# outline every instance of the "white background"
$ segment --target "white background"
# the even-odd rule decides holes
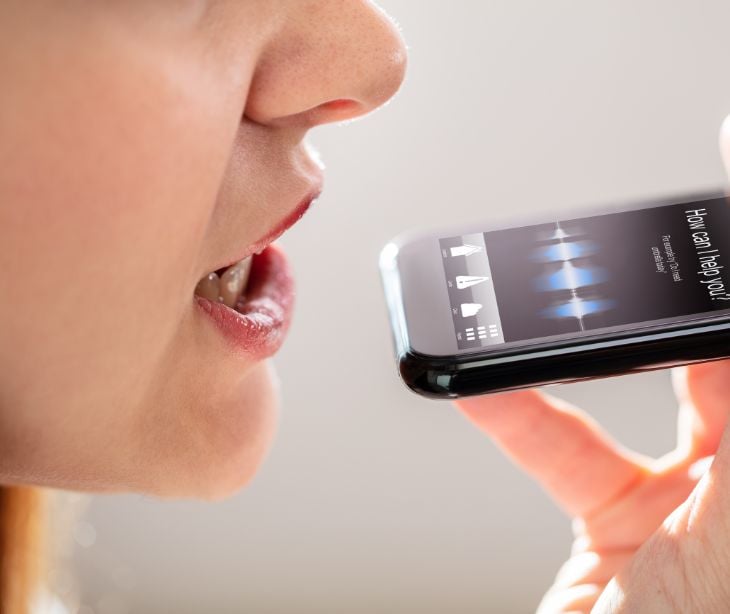
[[[730,107],[730,4],[719,1],[612,0],[608,2],[556,0],[446,1],[383,0],[382,5],[399,20],[410,48],[409,75],[401,93],[389,106],[363,121],[316,130],[313,138],[328,166],[327,193],[285,240],[299,280],[298,310],[290,337],[275,362],[284,384],[280,432],[272,453],[252,487],[221,504],[162,502],[138,496],[95,497],[77,534],[75,561],[87,614],[240,612],[263,613],[512,613],[532,611],[570,547],[569,523],[544,495],[446,403],[428,401],[409,393],[397,379],[376,264],[379,249],[390,237],[408,228],[474,220],[507,221],[514,215],[541,213],[557,217],[563,209],[718,186],[725,178],[717,152],[717,129]],[[553,388],[554,392],[585,406],[624,442],[654,455],[673,446],[675,409],[666,372]]]

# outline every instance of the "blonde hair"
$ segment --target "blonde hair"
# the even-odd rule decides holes
[[[44,571],[43,567],[44,557],[44,496],[40,489],[22,486],[0,486],[0,614],[30,614],[33,603],[38,599]]]

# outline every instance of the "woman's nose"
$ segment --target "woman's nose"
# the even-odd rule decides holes
[[[406,62],[406,49],[399,32],[391,20],[368,0],[296,0],[288,4],[290,9],[280,28],[265,47],[252,81],[246,108],[246,116],[261,124],[308,126],[349,119],[368,113],[390,99],[398,89],[404,77]]]

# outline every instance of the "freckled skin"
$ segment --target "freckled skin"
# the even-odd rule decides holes
[[[9,0],[0,4],[0,287],[11,290],[0,302],[0,481],[103,491],[138,491],[167,496],[222,497],[236,490],[253,475],[268,447],[275,425],[277,392],[267,362],[233,353],[192,298],[196,284],[225,258],[260,240],[293,209],[319,170],[307,154],[303,139],[310,127],[367,113],[391,97],[404,77],[405,51],[397,30],[379,10],[365,0],[189,0],[153,3]]]

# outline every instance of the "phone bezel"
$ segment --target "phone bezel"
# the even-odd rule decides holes
[[[403,314],[398,273],[393,263],[393,248],[384,250],[381,260],[381,270],[390,316],[399,372],[403,380],[410,389],[423,396],[436,399],[448,399],[557,383],[563,383],[662,368],[728,357],[730,350],[730,317],[721,321],[682,323],[653,332],[629,332],[602,339],[575,338],[557,343],[541,344],[542,347],[512,348],[498,354],[481,352],[447,356],[424,355],[414,351],[410,345]]]

